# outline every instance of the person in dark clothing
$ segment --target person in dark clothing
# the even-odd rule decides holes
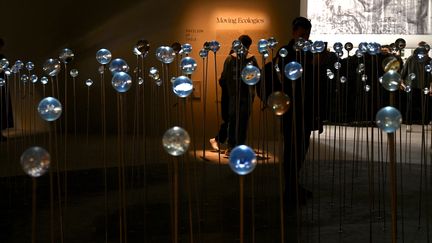
[[[1,97],[1,104],[0,111],[1,115],[0,124],[1,131],[2,131],[7,128],[13,127],[12,105],[9,93],[7,91],[7,81],[6,84],[0,87]],[[0,60],[5,58],[6,57],[2,54],[2,50],[5,44],[4,40],[0,37]],[[5,79],[5,72],[1,66],[0,68],[0,79],[6,80]],[[5,140],[6,138],[0,132],[0,140]]]

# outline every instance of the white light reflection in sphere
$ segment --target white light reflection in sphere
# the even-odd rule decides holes
[[[188,43],[184,43],[186,44],[181,45],[181,52],[184,54],[190,54],[192,51],[192,45]]]
[[[115,58],[117,59],[112,60],[109,66],[109,70],[111,71],[112,75],[115,75],[115,73],[120,72],[127,72],[129,71],[129,67],[127,63],[123,59],[119,58]]]
[[[270,49],[273,49],[277,46],[278,42],[275,37],[270,37],[268,40],[268,45]]]
[[[284,48],[282,48],[280,49],[278,55],[279,53],[280,57],[286,57],[288,55],[288,51]]]
[[[161,46],[156,49],[156,57],[159,61],[164,63],[167,64],[171,63],[174,61],[176,53],[175,52],[173,48],[168,46]]]
[[[180,66],[183,73],[184,74],[189,75],[187,74],[192,74],[196,69],[197,68],[197,64],[195,60],[191,57],[185,57],[181,59]]]
[[[301,77],[302,75],[303,70],[301,64],[300,64],[297,62],[293,61],[285,65],[284,72],[286,77],[291,80],[295,80]]]
[[[116,91],[121,93],[125,92],[129,90],[132,84],[132,79],[130,75],[125,72],[116,72],[113,77],[111,81],[113,87]]]
[[[8,67],[9,66],[9,62],[6,58],[2,58],[0,61],[0,68],[4,69]]]
[[[27,67],[25,68],[29,71],[32,71],[34,69],[34,65],[33,62],[29,61],[30,62],[27,62],[25,66]]]
[[[163,136],[162,140],[162,144],[165,151],[169,154],[173,156],[179,156],[185,153],[187,150],[190,144],[190,137],[186,130],[180,127],[176,126],[174,126],[166,131]]]
[[[241,175],[246,175],[250,173],[255,169],[257,162],[257,160],[255,152],[249,147],[245,145],[239,145],[232,150],[229,157],[229,165],[230,167],[236,174]]]
[[[47,75],[52,76],[52,77],[57,75],[59,73],[61,66],[61,62],[56,59],[49,58],[46,62],[45,62],[43,66],[43,70]]]
[[[325,46],[326,47],[324,42],[322,41],[315,41],[312,46],[312,50],[313,48],[314,52],[319,53],[323,52],[325,50]]]
[[[66,48],[60,51],[59,58],[62,62],[66,64],[72,61],[74,57],[74,53],[70,49]]]
[[[350,52],[353,48],[353,44],[350,42],[346,42],[348,43],[345,43],[344,47],[346,51]]]
[[[268,40],[264,39],[260,39],[257,45],[258,45],[258,51],[261,55],[262,54],[266,51],[267,51],[269,45]]]
[[[33,73],[30,77],[30,81],[34,84],[35,82],[36,84],[38,80],[38,76],[34,74]]]
[[[289,110],[291,104],[290,102],[290,98],[284,93],[280,91],[275,91],[277,92],[273,92],[269,97],[267,103],[269,107],[270,107],[275,115],[280,116],[284,114],[285,112]]]
[[[38,112],[41,118],[46,121],[54,121],[58,119],[61,116],[62,112],[62,106],[60,102],[55,98],[51,97],[46,97],[39,102],[38,108]]]
[[[24,172],[32,177],[39,177],[46,173],[48,170],[50,166],[50,155],[44,148],[36,146],[29,148],[23,152],[20,158],[20,163],[24,171]]]
[[[5,86],[6,82],[5,79],[4,79],[0,77],[0,87],[1,87]]]
[[[99,63],[103,65],[107,64],[111,61],[112,57],[112,55],[110,51],[106,49],[101,49],[96,52],[96,59]]]
[[[387,72],[382,76],[382,85],[386,90],[390,91],[394,91],[398,90],[401,79],[401,78],[400,74],[396,71],[395,70],[391,70]]]
[[[243,69],[241,73],[241,77],[244,83],[245,83],[248,85],[254,85],[260,80],[261,74],[259,68],[250,64],[247,64]]]
[[[152,66],[149,70],[149,77],[150,77],[155,80],[159,80],[160,78],[159,72],[157,68],[153,67]]]
[[[343,51],[343,46],[341,42],[336,42],[335,44],[334,42],[333,48],[335,52],[339,52]]]
[[[93,83],[92,79],[87,79],[85,82],[85,83],[87,87],[91,87],[93,84]]]
[[[24,74],[22,74],[20,78],[22,83],[24,83],[24,84],[28,82],[29,80],[29,79],[28,75]]]
[[[215,40],[213,40],[209,42],[208,45],[209,49],[215,53],[219,50],[221,46],[219,42]]]
[[[46,85],[48,82],[49,81],[47,77],[43,76],[41,79],[41,83],[44,85]]]
[[[396,131],[400,126],[402,122],[402,116],[398,109],[395,108],[391,106],[387,106],[382,108],[377,112],[376,117],[376,123],[378,127],[382,130],[387,133],[392,133]]]
[[[191,80],[188,77],[184,76],[180,76],[176,78],[175,79],[173,83],[172,81],[172,88],[174,93],[179,97],[184,98],[188,96],[192,93],[193,89],[193,84]]]
[[[70,76],[74,78],[76,78],[77,77],[79,73],[77,69],[74,69],[70,70]]]
[[[200,50],[199,55],[201,58],[206,58],[208,55],[208,50],[207,50],[203,48],[203,49]]]

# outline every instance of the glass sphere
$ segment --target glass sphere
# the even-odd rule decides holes
[[[162,84],[162,80],[160,79],[156,79],[155,82],[155,83],[159,88]]]
[[[30,77],[30,80],[33,84],[37,82],[38,80],[38,76],[34,74],[33,73]]]
[[[203,48],[203,50],[202,48],[199,52],[199,56],[202,58],[206,58],[208,55],[208,51],[207,50]]]
[[[191,57],[185,57],[181,59],[180,66],[183,73],[184,74],[188,75],[193,73],[196,69],[197,68],[197,64],[195,60]]]
[[[365,71],[365,67],[364,63],[360,63],[357,67],[357,73],[361,74],[362,73]]]
[[[32,71],[34,68],[34,64],[30,61],[26,63],[26,68],[28,71]]]
[[[408,76],[409,80],[412,81],[416,79],[416,74],[414,73],[410,73]]]
[[[9,62],[6,58],[2,58],[0,61],[0,68],[5,69],[9,66]]]
[[[427,95],[431,92],[430,91],[428,87],[425,87],[423,90],[424,94]]]
[[[294,44],[293,48],[294,48],[295,51],[301,51],[303,48],[305,41],[302,37],[299,37]]]
[[[339,69],[341,68],[341,63],[339,62],[335,62],[334,67],[337,71]]]
[[[348,43],[345,43],[344,47],[347,52],[348,50],[348,52],[352,50],[353,48],[353,44],[350,42],[346,42]]]
[[[50,58],[44,63],[43,68],[44,72],[48,75],[53,77],[54,76],[55,76],[60,72],[61,64],[57,59],[54,59]]]
[[[175,57],[175,52],[172,47],[166,46],[161,46],[156,49],[156,58],[160,61],[166,64],[172,63],[174,61]]]
[[[424,46],[420,46],[415,49],[413,54],[417,61],[422,62],[426,61],[428,58],[428,52],[427,52],[425,47]]]
[[[210,41],[208,45],[209,45],[209,49],[215,53],[220,49],[220,43],[218,41],[214,40]]]
[[[141,85],[144,83],[144,79],[142,77],[138,77],[138,84]]]
[[[62,62],[66,64],[67,63],[71,62],[72,61],[74,57],[74,53],[70,49],[66,48],[60,51],[59,58]]]
[[[24,67],[24,63],[20,60],[17,60],[14,65],[15,65],[18,70],[20,70]]]
[[[358,49],[359,49],[361,53],[367,53],[368,51],[368,43],[364,42],[361,42],[359,45]]]
[[[411,92],[412,89],[410,85],[406,85],[404,88],[404,91],[407,93]]]
[[[371,55],[376,55],[380,53],[381,49],[381,48],[380,44],[375,42],[372,42],[367,44],[367,52]]]
[[[101,75],[104,74],[105,68],[105,66],[104,65],[100,65],[98,68],[99,75],[100,73]]]
[[[178,97],[183,98],[187,97],[188,96],[192,93],[193,89],[193,84],[191,80],[188,77],[184,76],[180,76],[176,78],[172,84],[172,87],[173,91]]]
[[[6,82],[5,79],[1,78],[0,79],[0,87],[1,87],[5,86]]]
[[[322,41],[315,41],[313,44],[312,48],[313,48],[316,53],[320,53],[324,51],[325,49],[325,43]]]
[[[334,42],[333,48],[335,52],[338,52],[343,51],[343,44],[340,42],[336,42],[335,44]]]
[[[260,39],[258,42],[258,51],[261,55],[262,54],[266,51],[268,50],[268,46],[269,46],[268,40],[264,39]]]
[[[30,80],[29,79],[28,75],[24,74],[22,76],[21,74],[20,80],[21,78],[21,82],[25,84],[26,83]]]
[[[400,68],[400,63],[397,58],[393,56],[388,56],[390,57],[386,57],[382,62],[382,65],[384,72],[389,72],[387,71],[393,70],[398,71]]]
[[[19,71],[20,70],[17,65],[14,64],[11,68],[11,72],[14,72],[12,73],[17,74]]]
[[[313,42],[309,40],[307,40],[306,42],[305,40],[302,50],[305,52],[311,51],[312,49]]]
[[[74,78],[76,78],[77,77],[79,73],[77,69],[74,69],[70,70],[70,76]]]
[[[378,127],[382,130],[387,133],[394,133],[400,126],[402,122],[402,116],[398,109],[395,108],[391,106],[387,106],[382,108],[377,112],[376,117],[376,123]]]
[[[174,51],[176,54],[180,53],[182,49],[182,45],[178,42],[174,42],[171,46]]]
[[[358,58],[362,58],[364,55],[360,49],[357,49],[355,53],[356,57]]]
[[[20,163],[25,173],[32,177],[39,177],[46,173],[48,170],[50,166],[50,155],[44,148],[36,146],[29,148],[23,152],[20,158]]]
[[[48,83],[48,78],[44,76],[41,78],[41,82],[44,86],[45,85]]]
[[[112,55],[110,51],[106,49],[101,49],[97,51],[96,55],[96,59],[99,63],[103,65],[107,64],[111,61],[112,57]]]
[[[139,53],[142,53],[139,55],[146,55],[150,49],[150,45],[148,41],[146,40],[139,40],[135,46],[135,47]]]
[[[347,78],[345,76],[341,76],[340,78],[340,82],[343,84],[347,82]]]
[[[248,174],[253,171],[256,166],[257,162],[256,155],[254,151],[249,147],[245,145],[239,145],[232,150],[229,157],[229,165],[232,170],[237,174],[240,175],[244,175]]]
[[[396,91],[399,87],[400,82],[401,78],[400,74],[396,71],[394,70],[390,70],[383,75],[382,80],[382,84],[385,89],[389,91]]]
[[[334,79],[334,75],[335,76],[333,72],[329,69],[327,69],[327,77],[330,79]]]
[[[87,87],[89,87],[93,85],[93,83],[92,79],[87,79],[85,83]]]
[[[179,52],[186,54],[190,54],[192,51],[192,45],[188,43],[184,43],[186,44],[181,45],[181,51]]]
[[[237,39],[232,42],[232,47],[231,47],[233,51],[237,53],[238,52],[243,48],[243,45],[240,40]]]
[[[432,70],[432,66],[430,64],[426,64],[428,65],[425,65],[425,71],[427,72],[431,72]]]
[[[155,80],[159,80],[160,78],[159,72],[157,68],[153,67],[152,66],[149,70],[149,77],[150,77]]]
[[[361,77],[362,82],[366,82],[368,80],[368,76],[365,74],[364,73]]]
[[[3,70],[6,76],[10,76],[11,74],[11,70],[8,68],[7,68],[3,69]]]
[[[284,114],[285,112],[289,110],[291,104],[290,99],[286,94],[280,91],[275,91],[277,92],[273,92],[269,97],[267,103],[270,108],[271,106],[271,108],[275,115],[280,116]]]
[[[370,85],[365,85],[364,88],[365,92],[369,92],[370,90]]]
[[[284,58],[285,57],[288,55],[288,51],[284,48],[282,48],[280,49],[278,55],[279,53],[280,57]]]
[[[185,153],[187,150],[190,144],[190,137],[186,130],[180,127],[176,126],[174,126],[166,131],[163,136],[162,141],[163,147],[167,153],[173,156],[179,156]]]
[[[244,83],[245,83],[248,85],[254,85],[259,82],[261,75],[260,69],[257,67],[250,64],[247,64],[243,69],[241,73],[241,77]]]
[[[277,46],[278,42],[274,37],[270,37],[268,40],[268,47],[271,49],[273,49]]]
[[[54,121],[58,119],[61,116],[62,112],[62,106],[60,102],[55,98],[51,97],[46,97],[39,102],[38,108],[38,112],[41,118],[46,121]]]
[[[142,51],[141,53],[135,45],[132,50],[133,54],[137,56],[142,56],[143,55]]]
[[[121,93],[125,92],[129,90],[132,84],[132,80],[130,76],[130,75],[125,72],[120,71],[115,73],[111,81],[111,83],[113,87],[116,91]]]
[[[404,49],[406,46],[406,41],[404,39],[400,38],[398,38],[395,42],[395,46],[400,50]]]
[[[293,61],[285,65],[284,72],[286,77],[291,80],[295,80],[301,77],[302,75],[303,70],[302,65],[297,62]]]
[[[127,63],[123,59],[119,58],[115,58],[117,59],[112,60],[109,66],[109,70],[111,71],[112,75],[115,75],[115,73],[120,72],[127,72],[129,71],[129,67]]]

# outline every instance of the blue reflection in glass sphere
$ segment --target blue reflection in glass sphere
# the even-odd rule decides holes
[[[44,72],[48,75],[51,76],[55,76],[59,73],[61,66],[60,61],[59,61],[56,59],[49,58],[44,64],[43,67]]]
[[[293,61],[285,65],[284,72],[286,77],[291,80],[295,80],[301,77],[302,75],[303,70],[301,64],[300,64],[297,62]]]
[[[377,112],[376,117],[376,123],[378,127],[382,130],[387,133],[392,133],[396,131],[400,126],[402,122],[402,116],[398,109],[395,108],[391,106],[387,106],[382,108]]]
[[[380,44],[375,42],[372,42],[367,44],[367,52],[371,55],[376,55],[380,53],[381,49],[381,48]]]
[[[152,66],[149,70],[149,77],[150,77],[155,80],[159,80],[160,78],[159,72],[157,68],[153,67]]]
[[[196,69],[197,65],[196,61],[191,57],[185,57],[181,59],[180,66],[183,73],[184,74],[189,75],[187,74],[192,74]]]
[[[427,52],[425,47],[424,46],[420,46],[415,49],[413,54],[417,61],[422,62],[426,61],[428,58],[428,52]]]
[[[180,127],[176,126],[174,126],[166,131],[163,136],[162,140],[162,144],[165,151],[169,154],[173,156],[179,156],[185,153],[187,150],[190,144],[190,137],[186,130]]]
[[[229,157],[229,165],[230,167],[236,174],[241,175],[246,175],[252,172],[256,166],[257,162],[256,155],[254,151],[249,147],[245,145],[239,145],[232,150]]]
[[[268,39],[268,45],[270,49],[273,49],[277,46],[278,42],[276,39],[277,38],[271,37]]]
[[[125,72],[116,72],[113,77],[111,81],[113,87],[116,91],[121,93],[129,90],[132,84],[132,79],[130,75]]]
[[[302,50],[305,52],[313,50],[312,49],[313,42],[309,40],[306,40],[304,43]]]
[[[368,43],[364,42],[361,42],[359,45],[358,49],[359,49],[361,53],[367,53],[368,51]]]
[[[117,59],[112,60],[109,66],[109,70],[111,71],[112,75],[113,75],[118,72],[127,72],[129,71],[129,67],[127,63],[123,59],[119,58],[115,58]]]
[[[397,71],[393,70],[389,70],[389,71],[385,73],[382,77],[382,85],[386,90],[390,91],[394,91],[398,90],[401,79],[401,77],[399,73]]]
[[[172,88],[174,93],[179,97],[183,98],[188,96],[192,93],[193,89],[193,84],[191,80],[188,77],[184,76],[180,76],[176,78],[172,84]]]
[[[315,41],[312,46],[312,48],[316,53],[320,53],[324,51],[325,49],[325,43],[322,41]]]
[[[262,54],[266,51],[268,50],[268,46],[269,46],[268,40],[264,39],[260,39],[258,43],[258,51],[261,55]]]
[[[232,50],[237,53],[238,52],[243,48],[243,45],[240,40],[237,39],[233,41],[232,44]]]
[[[156,58],[161,62],[168,64],[173,62],[175,58],[175,52],[173,48],[168,46],[161,46],[156,49]]]
[[[107,64],[111,61],[112,55],[110,51],[106,49],[101,49],[96,52],[96,59],[99,63],[103,65]]]
[[[33,73],[30,77],[30,81],[33,83],[36,83],[38,80],[38,76],[34,74]]]
[[[282,48],[280,49],[278,54],[282,57],[286,57],[288,55],[288,51],[284,48]]]
[[[220,43],[218,41],[214,40],[210,41],[208,44],[208,48],[215,53],[220,49]]]
[[[181,49],[180,53],[189,54],[192,52],[192,45],[187,43],[186,43],[182,45],[181,44]]]
[[[67,63],[71,62],[72,61],[74,57],[74,53],[70,49],[66,48],[60,51],[59,58],[62,62],[66,64]]]
[[[60,102],[55,98],[51,97],[46,97],[39,102],[38,108],[38,112],[41,118],[45,120],[46,121],[54,121],[58,119],[61,115],[62,113],[62,106]]]
[[[336,42],[335,44],[334,42],[333,48],[335,52],[338,52],[343,51],[343,46],[341,42]]]
[[[243,69],[241,73],[241,77],[244,83],[245,83],[248,85],[254,85],[260,80],[261,74],[259,68],[250,64],[247,64]]]
[[[23,152],[20,158],[20,163],[24,171],[24,172],[32,177],[39,177],[46,173],[48,170],[50,166],[50,155],[44,148],[36,146],[29,148]]]
[[[43,76],[41,79],[41,83],[44,85],[46,85],[48,82],[49,81],[47,77]]]
[[[0,61],[0,68],[5,69],[9,66],[9,62],[6,58],[2,58]]]
[[[21,74],[20,80],[21,78],[21,82],[25,84],[26,83],[30,80],[29,79],[28,75],[24,74],[22,76]]]
[[[14,65],[15,65],[18,70],[20,70],[24,67],[24,63],[20,60],[17,60]]]
[[[26,68],[28,71],[32,71],[34,68],[34,64],[30,61],[26,63]]]
[[[203,48],[203,49],[200,50],[199,55],[201,58],[206,58],[208,55],[208,51],[207,50]]]

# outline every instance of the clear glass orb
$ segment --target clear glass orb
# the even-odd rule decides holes
[[[258,45],[258,51],[261,55],[262,54],[266,51],[268,50],[269,44],[267,39],[260,39],[258,42],[257,47]]]
[[[99,75],[100,73],[101,75],[104,74],[105,68],[105,66],[104,65],[100,65],[98,68]]]
[[[359,45],[358,49],[359,49],[361,53],[367,53],[368,51],[368,43],[366,42],[363,42],[359,43]]]
[[[34,84],[35,82],[36,84],[38,80],[38,76],[34,74],[33,73],[30,77],[30,81]]]
[[[268,45],[270,49],[274,49],[278,44],[278,41],[275,39],[277,38],[271,37],[268,39]]]
[[[245,83],[248,85],[254,85],[259,82],[261,75],[260,69],[257,67],[250,64],[247,64],[243,69],[241,73],[241,77],[244,83]]]
[[[129,70],[129,65],[124,60],[120,58],[115,58],[117,59],[112,60],[109,66],[109,70],[111,71],[112,75],[115,75],[115,73],[120,72],[128,72]]]
[[[368,80],[368,76],[366,74],[362,74],[361,78],[362,82],[366,82]]]
[[[60,102],[55,98],[51,97],[46,97],[39,102],[38,108],[38,112],[41,118],[46,121],[54,121],[58,119],[61,116],[62,112],[62,106]]]
[[[85,83],[87,87],[91,87],[93,84],[93,80],[91,79],[87,79]]]
[[[17,60],[14,65],[15,65],[18,70],[20,70],[24,67],[24,63],[20,60]]]
[[[412,89],[410,85],[406,85],[404,88],[404,90],[406,93],[410,93]]]
[[[350,52],[353,48],[353,44],[350,42],[346,42],[348,43],[345,43],[344,47],[346,51]]]
[[[254,151],[249,147],[245,145],[239,145],[232,150],[229,157],[229,165],[230,167],[236,174],[241,175],[246,175],[250,173],[255,169],[257,162],[256,155]]]
[[[415,80],[416,78],[416,74],[415,73],[411,73],[408,75],[408,79],[411,81]]]
[[[74,78],[76,78],[77,77],[79,73],[77,69],[71,69],[70,72],[70,76]]]
[[[215,53],[220,49],[220,43],[218,41],[214,40],[213,40],[209,42],[209,49]]]
[[[11,72],[15,74],[17,74],[19,71],[20,70],[17,65],[14,64],[11,68]]]
[[[6,76],[10,76],[11,74],[11,70],[8,68],[7,68],[3,69],[3,70]]]
[[[141,53],[135,45],[132,50],[133,54],[137,56],[142,56],[143,55],[142,51]]]
[[[398,38],[395,42],[395,46],[400,50],[404,49],[406,46],[406,41],[404,39],[400,38]]]
[[[364,91],[367,92],[371,91],[370,90],[370,85],[365,85],[364,87]]]
[[[341,68],[341,63],[339,62],[335,62],[334,67],[337,71],[339,69]]]
[[[268,50],[264,50],[266,51],[263,51],[262,56],[265,58],[263,59],[267,59],[269,57],[269,53]]]
[[[382,80],[382,84],[385,89],[389,91],[394,91],[398,90],[400,83],[401,78],[400,74],[396,71],[394,70],[390,70],[383,75]]]
[[[174,126],[166,131],[163,136],[162,139],[162,144],[165,151],[169,154],[173,156],[178,156],[182,155],[187,151],[190,144],[190,137],[186,130],[180,127],[176,126]]]
[[[32,71],[34,68],[34,63],[30,61],[28,62],[27,62],[25,66],[27,67],[25,68],[29,71]]]
[[[44,86],[45,85],[47,84],[49,80],[48,79],[47,77],[43,76],[42,75],[41,82]]]
[[[290,99],[286,94],[280,91],[275,91],[277,92],[273,92],[269,97],[267,101],[268,106],[270,107],[275,115],[280,116],[284,114],[285,112],[289,110],[291,104]]]
[[[297,62],[293,61],[285,65],[284,72],[286,77],[291,80],[295,80],[301,77],[302,75],[303,70],[302,65]]]
[[[44,148],[36,146],[29,148],[23,152],[20,158],[20,163],[24,172],[30,176],[33,177],[39,177],[46,173],[48,170],[50,166],[50,155]]]
[[[302,37],[299,37],[294,44],[293,48],[294,48],[295,51],[301,51],[303,48],[305,41]]]
[[[175,58],[175,52],[172,47],[166,46],[161,46],[156,49],[156,57],[159,61],[163,63],[168,64],[173,62]]]
[[[432,66],[430,64],[426,64],[428,65],[425,65],[425,71],[430,73],[432,70]]]
[[[427,95],[431,92],[430,91],[428,87],[425,87],[423,90],[424,94]]]
[[[125,72],[119,71],[121,72],[116,72],[112,78],[111,83],[113,87],[117,92],[121,93],[125,92],[129,90],[132,84],[132,79],[130,75]]]
[[[312,49],[313,42],[309,40],[306,40],[304,43],[302,50],[305,52],[311,51]]]
[[[182,69],[183,74],[188,75],[192,74],[196,69],[197,68],[197,64],[195,60],[191,57],[187,56],[189,57],[183,57],[180,63],[181,71]]]
[[[203,50],[202,48],[199,52],[199,56],[202,58],[206,58],[208,55],[208,51],[207,50],[203,48]]]
[[[43,71],[48,75],[52,77],[57,75],[60,71],[61,67],[61,62],[56,59],[49,58],[44,64],[43,67]]]
[[[20,78],[21,82],[25,84],[26,83],[30,80],[29,79],[28,75],[24,74],[22,74]]]
[[[382,62],[382,66],[384,71],[387,72],[391,70],[393,70],[398,71],[400,68],[400,63],[397,58],[393,56],[388,56],[390,57],[386,57]]]
[[[162,85],[162,80],[161,79],[157,79],[155,80],[154,80],[156,85],[159,87]]]
[[[356,57],[358,58],[362,58],[364,55],[360,49],[357,49],[355,53]]]
[[[141,85],[144,83],[144,79],[142,77],[138,77],[138,84]]]
[[[394,133],[400,126],[402,122],[402,116],[398,109],[395,108],[391,106],[387,106],[382,108],[377,112],[376,117],[376,123],[378,127],[382,130],[387,133]]]
[[[324,42],[322,41],[316,41],[313,43],[313,47],[312,47],[315,51],[317,53],[321,53],[325,50],[325,46],[326,47]]]
[[[360,74],[364,72],[365,71],[365,67],[364,63],[360,63],[357,67],[357,73]]]
[[[96,52],[96,58],[97,62],[98,62],[103,65],[107,64],[111,61],[112,57],[112,55],[110,51],[106,49],[101,49]]]
[[[153,67],[152,66],[149,70],[149,77],[150,77],[155,80],[159,80],[160,78],[159,72],[157,68]]]
[[[146,40],[140,40],[136,43],[135,47],[139,53],[142,53],[139,55],[145,55],[149,52],[150,48],[150,45],[148,41]]]
[[[188,43],[184,43],[186,44],[181,45],[181,50],[180,52],[184,54],[190,54],[192,51],[192,45]]]
[[[426,61],[428,57],[428,52],[427,52],[425,47],[424,46],[420,46],[415,49],[413,54],[417,61],[422,62]]]
[[[2,87],[6,85],[6,82],[4,78],[0,78],[0,87]]]
[[[74,57],[74,53],[70,49],[66,48],[64,49],[62,49],[59,54],[59,58],[62,62],[66,64],[72,61]]]
[[[341,76],[340,78],[340,82],[343,84],[347,82],[347,78],[345,76]]]
[[[173,91],[178,97],[183,98],[187,97],[188,96],[192,93],[193,89],[193,84],[191,80],[188,77],[184,76],[180,76],[176,78],[172,84],[172,87]]]
[[[333,72],[329,69],[327,69],[327,77],[330,79],[334,79],[335,76]]]
[[[343,51],[343,44],[340,42],[336,42],[335,44],[334,42],[333,48],[335,52],[339,52]]]
[[[279,53],[280,57],[284,58],[285,57],[288,55],[288,51],[284,48],[282,48],[280,49],[278,55]]]
[[[381,48],[380,44],[375,42],[372,42],[367,44],[367,52],[371,55],[376,55],[380,53],[381,49]]]
[[[5,69],[9,66],[9,62],[6,58],[2,58],[0,61],[0,68]]]
[[[180,53],[182,49],[182,45],[178,42],[174,42],[171,46],[171,47],[174,51],[177,55],[178,54]]]

